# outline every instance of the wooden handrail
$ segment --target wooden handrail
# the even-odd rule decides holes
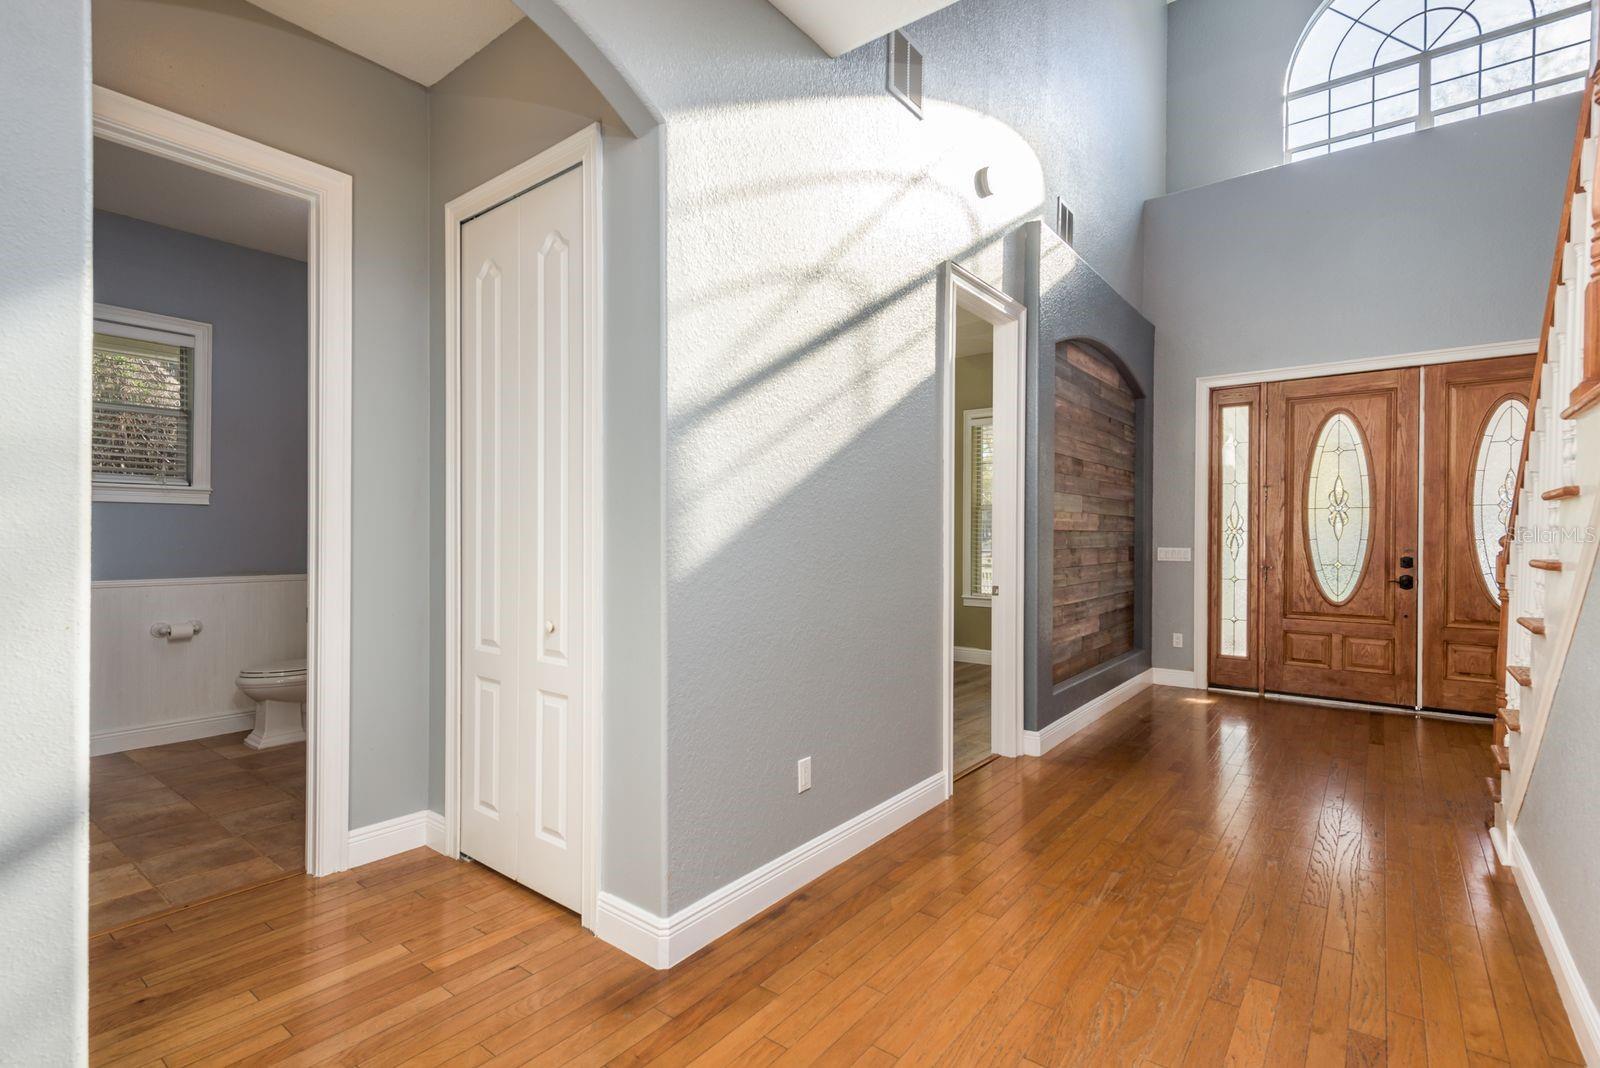
[[[1600,278],[1600,242],[1591,241],[1588,267],[1589,279],[1584,311],[1583,377],[1567,399],[1568,405],[1562,416],[1570,419],[1600,401],[1600,346],[1590,340],[1600,336],[1600,285],[1595,284]],[[1595,78],[1591,76],[1585,96],[1583,121],[1586,122],[1594,107],[1600,103],[1595,94],[1600,91]],[[1591,197],[1589,226],[1591,237],[1600,231],[1600,197]]]
[[[1541,327],[1539,345],[1529,391],[1528,415],[1506,530],[1496,562],[1496,579],[1502,608],[1499,628],[1496,665],[1498,707],[1507,707],[1506,683],[1511,619],[1506,578],[1533,434],[1545,366],[1549,358],[1549,346],[1566,245],[1571,233],[1573,202],[1581,181],[1583,151],[1590,132],[1590,117],[1600,100],[1600,65],[1587,78],[1575,135]],[[1600,239],[1590,242],[1590,283],[1586,293],[1584,338],[1584,381],[1573,394],[1564,417],[1576,414],[1583,393],[1583,408],[1600,400],[1600,308]],[[1600,197],[1591,197],[1589,226],[1593,235],[1600,232]],[[1497,720],[1494,730],[1494,744],[1504,744],[1505,726],[1503,720]]]

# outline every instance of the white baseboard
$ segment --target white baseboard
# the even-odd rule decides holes
[[[1161,668],[1152,668],[1152,684],[1157,685],[1187,688],[1197,688],[1197,674],[1192,670]]]
[[[119,729],[110,729],[93,733],[91,737],[91,755],[97,756],[251,730],[255,725],[255,710],[233,711],[216,715]]]
[[[1109,691],[1085,703],[1038,731],[1023,731],[1023,754],[1030,756],[1042,756],[1092,724],[1118,705],[1152,685],[1153,669],[1148,669]]]
[[[354,829],[349,832],[347,855],[348,866],[353,868],[413,849],[426,846],[442,853],[444,849],[445,831],[443,815],[430,810],[424,810]]]
[[[955,646],[953,650],[953,659],[959,663],[964,663],[988,665],[992,663],[992,650],[969,647]]]
[[[1600,1012],[1583,979],[1552,910],[1513,826],[1506,831],[1506,844],[1513,863],[1516,881],[1557,984],[1562,1001],[1586,1063],[1600,1066]]]
[[[943,772],[932,776],[719,889],[665,919],[604,891],[598,897],[594,931],[598,937],[655,968],[669,968],[945,800]]]

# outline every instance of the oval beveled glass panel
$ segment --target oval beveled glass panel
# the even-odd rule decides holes
[[[1308,467],[1306,510],[1306,528],[1312,572],[1323,595],[1336,604],[1345,602],[1355,593],[1365,566],[1370,538],[1371,492],[1367,447],[1353,418],[1346,412],[1336,412],[1325,421],[1314,443]]]
[[[1527,421],[1527,407],[1520,399],[1510,398],[1498,405],[1488,420],[1479,443],[1473,472],[1472,497],[1473,539],[1480,573],[1490,599],[1498,606],[1500,602],[1495,570],[1501,539],[1506,532],[1516,485],[1516,478]]]

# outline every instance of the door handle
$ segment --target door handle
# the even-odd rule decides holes
[[[1415,582],[1414,576],[1409,575],[1403,575],[1396,579],[1391,580],[1403,590],[1410,590],[1414,588]]]

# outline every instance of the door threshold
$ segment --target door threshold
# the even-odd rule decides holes
[[[962,778],[975,772],[998,759],[999,754],[995,753],[991,753],[986,757],[967,767],[956,773],[952,777],[952,782],[958,781]]]
[[[1217,686],[1207,686],[1208,692],[1213,692],[1245,696],[1254,696],[1273,700],[1405,716],[1417,717],[1472,724],[1484,724],[1493,722],[1493,717],[1488,714],[1453,712],[1421,707],[1410,707],[1340,699],[1316,697],[1271,691],[1260,692]]]

